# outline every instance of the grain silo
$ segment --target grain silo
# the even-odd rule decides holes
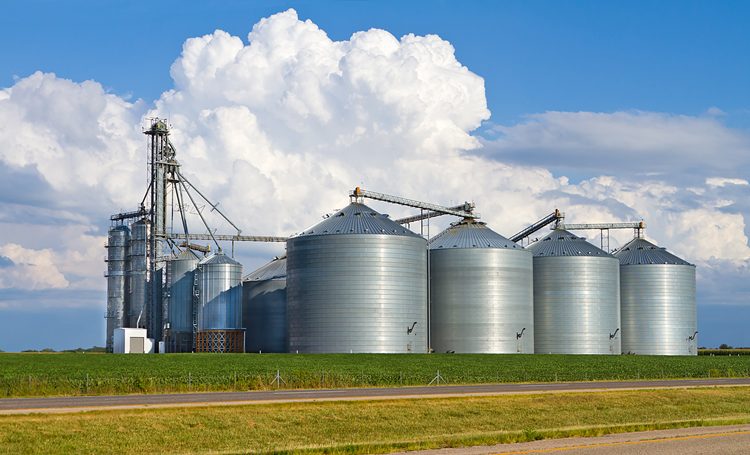
[[[558,229],[528,247],[533,255],[535,353],[591,354],[621,354],[619,262],[615,257],[567,231]]]
[[[244,330],[242,326],[242,265],[221,253],[217,253],[201,260],[198,264],[196,272],[197,316],[196,352],[244,352]]]
[[[534,353],[534,329],[532,267],[532,253],[488,228],[484,223],[466,219],[451,226],[431,240],[429,245],[430,295],[430,330],[431,347],[437,352],[478,353]]]
[[[287,283],[289,352],[322,353],[406,353],[410,352],[423,353],[427,351],[427,287],[426,240],[365,205],[354,202],[315,226],[289,238],[287,242]]]
[[[199,259],[190,249],[186,249],[177,256],[168,261],[166,265],[167,275],[167,306],[168,312],[165,325],[165,335],[168,352],[189,352],[193,351],[194,309],[194,290],[195,272]]]
[[[128,271],[127,275],[128,291],[128,322],[127,327],[134,328],[147,328],[147,313],[146,302],[148,297],[146,284],[148,267],[147,247],[147,243],[149,228],[147,221],[143,220],[139,220],[131,225],[131,236],[128,247]]]
[[[627,353],[659,355],[697,355],[697,323],[695,289],[695,266],[642,238],[635,238],[614,254],[620,261],[622,337],[622,352]]]
[[[245,348],[246,352],[262,352],[275,353],[286,352],[288,343],[287,324],[286,256],[275,259],[243,278],[243,325],[246,329]]]
[[[106,348],[107,352],[113,352],[113,338],[115,329],[124,327],[126,323],[126,275],[127,253],[130,231],[126,225],[113,226],[108,232],[107,251],[107,301]]]

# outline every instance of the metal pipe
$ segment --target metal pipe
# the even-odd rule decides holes
[[[221,247],[218,243],[200,210],[197,209],[197,206],[192,196],[185,185],[182,179],[179,179],[179,183],[181,184],[189,198],[192,204],[196,207],[198,215],[206,228],[211,238],[217,247],[218,252],[222,251]],[[181,177],[181,174],[177,174]]]
[[[214,210],[221,215],[223,219],[229,223],[237,232],[238,236],[241,232],[241,230],[225,215],[218,208],[218,204],[214,204],[204,195],[187,179],[177,170],[177,174],[182,182],[184,180],[183,187],[185,182],[198,193],[212,208]]]

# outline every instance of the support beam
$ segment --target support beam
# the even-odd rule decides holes
[[[645,221],[640,221],[638,222],[610,223],[595,223],[573,224],[560,224],[558,227],[565,230],[600,230],[600,245],[601,249],[607,252],[611,252],[610,245],[610,238],[609,233],[610,229],[634,229],[634,237],[638,238],[642,237],[643,231],[646,227]]]
[[[173,233],[166,236],[171,239],[182,240],[203,240],[230,241],[259,242],[286,242],[287,237],[271,236],[255,236],[233,235],[220,235],[216,234],[212,235],[208,234],[185,234]]]
[[[644,221],[640,221],[638,222],[608,223],[595,223],[573,224],[567,224],[561,223],[558,227],[565,230],[584,230],[607,229],[645,229],[646,225]]]

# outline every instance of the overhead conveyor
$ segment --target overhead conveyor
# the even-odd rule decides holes
[[[350,191],[349,196],[353,202],[360,201],[365,198],[386,202],[399,205],[416,208],[420,209],[420,214],[395,220],[396,223],[404,225],[413,222],[420,222],[421,229],[420,233],[424,235],[425,226],[424,221],[427,220],[427,237],[429,237],[429,219],[439,216],[446,215],[451,215],[459,217],[463,219],[476,219],[480,218],[480,214],[473,212],[475,204],[471,202],[464,202],[463,204],[451,207],[447,207],[435,204],[367,190],[357,187],[354,190]]]
[[[564,223],[565,214],[558,209],[554,211],[511,237],[509,238],[514,242],[519,242],[525,240],[534,233],[549,225],[554,223],[553,229],[558,229],[570,231],[577,230],[600,230],[600,245],[602,250],[610,253],[609,231],[612,229],[634,229],[634,237],[638,238],[642,237],[646,225],[643,220],[635,222],[598,223],[568,224]]]
[[[601,249],[607,252],[611,252],[610,248],[609,233],[610,229],[633,229],[635,238],[641,238],[646,227],[646,223],[642,220],[637,222],[596,223],[570,224],[559,223],[558,228],[570,231],[575,230],[600,230],[600,245]]]
[[[557,209],[555,211],[548,215],[512,236],[510,240],[514,242],[518,242],[526,238],[550,224],[555,223],[555,227],[559,225],[565,217],[564,213]]]

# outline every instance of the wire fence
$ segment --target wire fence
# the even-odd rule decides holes
[[[239,391],[285,389],[317,389],[363,387],[389,387],[408,386],[540,382],[558,382],[616,380],[642,380],[698,378],[729,378],[750,377],[750,367],[743,370],[728,368],[693,369],[680,372],[661,369],[647,369],[615,374],[605,372],[555,371],[530,373],[499,371],[493,373],[473,374],[469,371],[399,371],[381,372],[362,370],[358,372],[273,370],[260,373],[237,371],[226,374],[216,374],[189,371],[178,374],[146,375],[127,375],[95,374],[0,376],[0,393],[6,397],[69,395],[95,395],[141,393],[164,393],[222,391]]]

